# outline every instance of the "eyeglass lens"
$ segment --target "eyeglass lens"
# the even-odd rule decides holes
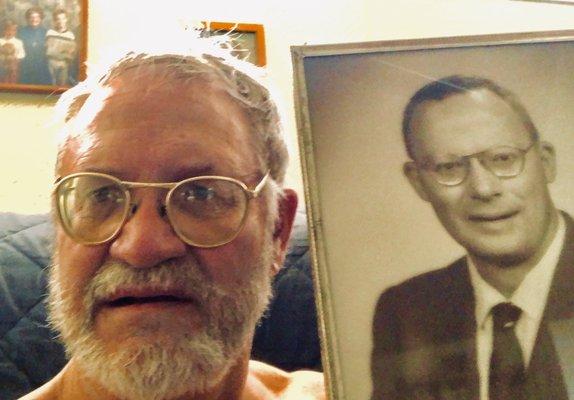
[[[181,182],[167,194],[166,207],[169,219],[176,233],[187,243],[199,246],[214,246],[233,239],[241,228],[246,212],[248,197],[240,185],[232,181],[208,178],[210,179],[192,179]],[[116,234],[128,216],[130,206],[128,189],[119,181],[107,176],[85,174],[71,177],[61,182],[57,190],[58,207],[62,222],[68,233],[80,241],[87,243],[97,243],[107,241]]]
[[[126,216],[129,205],[125,191],[118,183],[108,178],[94,175],[70,177],[62,182],[58,188],[58,207],[63,225],[74,237],[83,242],[101,242],[114,235]]]
[[[175,188],[168,199],[168,213],[174,227],[181,236],[197,244],[210,245],[227,241],[233,238],[241,227],[247,206],[247,196],[241,187],[232,181],[213,179],[204,179],[185,182]]]
[[[476,157],[483,166],[498,177],[513,177],[518,175],[523,168],[524,154],[523,150],[507,146],[502,146],[486,150],[486,151],[477,154],[461,157],[452,161],[436,163],[431,169],[431,171],[439,182],[448,185],[455,185],[461,183],[467,176],[470,166],[470,159]]]

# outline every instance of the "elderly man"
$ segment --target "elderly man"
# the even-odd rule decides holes
[[[404,171],[419,197],[430,204],[446,230],[467,251],[467,256],[442,269],[417,276],[384,292],[378,301],[373,326],[374,344],[372,356],[373,399],[478,399],[482,400],[523,399],[568,399],[571,393],[574,343],[570,326],[574,313],[574,224],[569,216],[556,210],[547,187],[555,178],[555,155],[553,147],[540,139],[537,129],[525,109],[512,94],[489,80],[476,77],[451,76],[424,86],[411,99],[404,112],[403,131],[406,147],[411,160],[405,164]]]
[[[311,372],[286,373],[271,366],[248,360],[255,326],[270,298],[270,282],[283,260],[298,199],[294,191],[282,188],[287,155],[274,102],[247,64],[228,57],[225,51],[197,40],[197,51],[186,55],[131,53],[113,63],[104,74],[95,74],[63,95],[59,103],[65,117],[64,137],[58,156],[54,202],[59,227],[50,283],[50,317],[65,343],[71,361],[57,377],[23,399],[99,400],[228,399],[325,399],[322,374]]]

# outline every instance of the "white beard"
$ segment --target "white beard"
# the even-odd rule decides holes
[[[49,309],[51,323],[60,332],[69,357],[73,357],[84,373],[119,398],[127,400],[149,400],[172,399],[187,393],[191,395],[204,392],[215,386],[223,379],[251,339],[253,329],[268,305],[271,293],[271,275],[269,269],[272,262],[272,248],[271,237],[269,233],[258,264],[247,269],[253,273],[244,279],[245,285],[237,285],[231,289],[223,289],[209,280],[202,271],[202,267],[190,256],[182,262],[168,262],[149,269],[137,269],[121,263],[105,263],[83,291],[83,303],[80,312],[75,312],[73,295],[61,289],[58,264],[53,265],[50,271]],[[94,331],[94,304],[114,292],[117,288],[126,286],[165,287],[177,287],[197,300],[199,310],[207,323],[197,332],[189,333],[171,332],[160,340],[137,340],[137,345],[122,344],[119,351],[111,352],[106,349],[106,344]]]

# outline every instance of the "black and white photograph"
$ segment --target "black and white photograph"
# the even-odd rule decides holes
[[[574,164],[574,30],[535,33],[507,34],[293,47],[298,125],[323,335],[331,397],[339,399],[401,400],[406,399],[574,399],[574,204],[573,200]]]

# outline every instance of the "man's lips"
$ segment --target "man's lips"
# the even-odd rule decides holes
[[[518,211],[511,211],[507,212],[487,213],[482,213],[472,214],[467,218],[473,222],[495,222],[507,220],[513,217],[518,214]]]
[[[115,308],[138,305],[163,303],[184,304],[195,303],[194,299],[180,290],[137,289],[133,290],[121,290],[106,298],[99,301],[98,303],[100,307],[108,307]]]

